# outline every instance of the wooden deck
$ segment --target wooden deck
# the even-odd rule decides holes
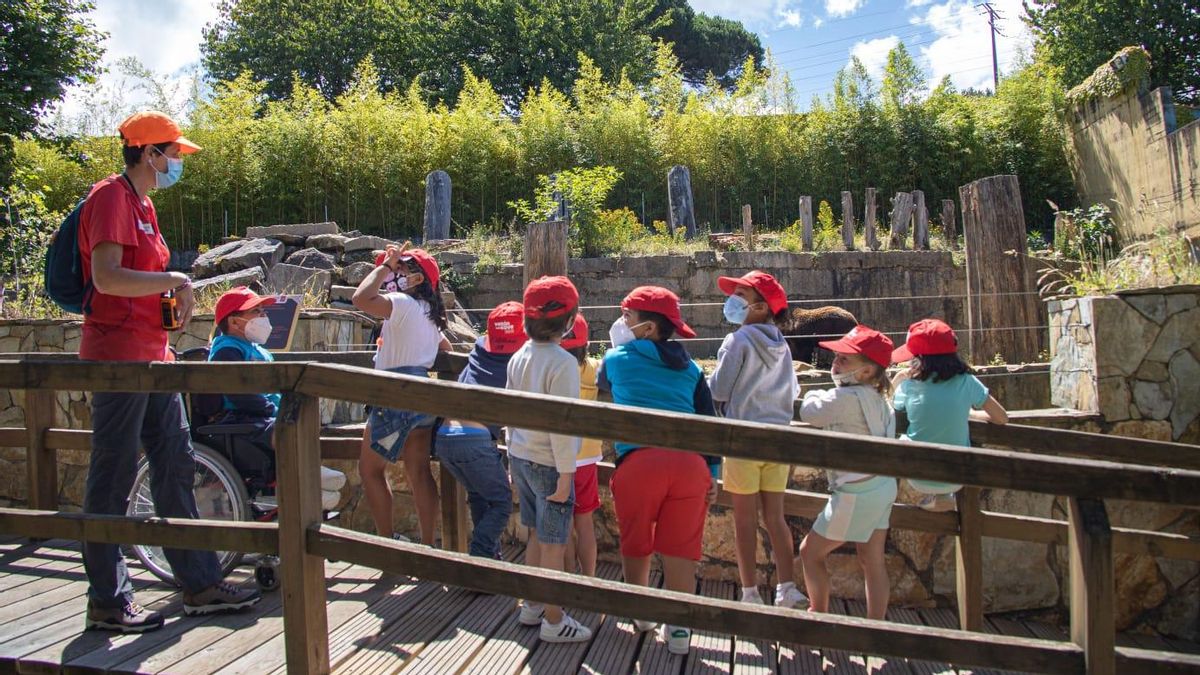
[[[652,634],[636,634],[629,619],[581,611],[572,613],[595,632],[589,644],[547,645],[515,620],[516,603],[512,598],[485,595],[401,577],[385,577],[377,570],[331,561],[326,566],[331,664],[335,671],[347,673],[573,673],[762,673],[969,673],[942,664],[751,641],[725,635],[699,632],[693,635],[691,655],[672,656]],[[140,602],[169,616],[163,630],[131,637],[83,630],[86,583],[78,543],[55,540],[36,546],[11,537],[0,540],[0,672],[47,672],[101,670],[121,672],[260,673],[281,672],[285,669],[281,594],[269,592],[253,610],[231,615],[192,618],[182,616],[180,595],[137,567],[131,567]],[[1065,631],[1051,625],[997,618],[987,620],[990,632],[1066,640]],[[892,621],[953,628],[957,619],[951,610],[893,609],[888,614]],[[1121,635],[1117,643],[1147,649],[1200,652],[1200,645],[1145,636]],[[705,581],[700,588],[705,596],[732,598],[736,588],[731,584]],[[837,611],[862,617],[866,609],[860,601],[837,601]],[[237,569],[232,581],[251,584],[251,567]],[[600,576],[616,579],[620,573],[616,565],[601,564]]]

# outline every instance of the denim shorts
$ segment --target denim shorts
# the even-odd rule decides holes
[[[390,462],[396,462],[412,429],[433,426],[437,417],[425,413],[387,408],[374,407],[369,410],[368,421],[372,449]],[[421,367],[402,366],[385,371],[411,375],[427,376],[428,371]]]
[[[539,542],[550,544],[566,544],[573,526],[574,485],[567,501],[562,503],[552,502],[546,499],[556,491],[559,473],[555,467],[536,463],[517,457],[510,456],[512,478],[519,495],[521,524],[534,529]]]

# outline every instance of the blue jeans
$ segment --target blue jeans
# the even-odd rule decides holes
[[[177,394],[95,392],[92,396],[92,448],[82,511],[89,514],[124,515],[137,469],[137,450],[140,444],[145,450],[150,467],[150,489],[158,517],[199,518],[194,496],[195,462],[181,397]],[[117,544],[84,542],[82,550],[89,583],[89,598],[93,606],[108,608],[120,607],[134,597],[125,561]],[[197,593],[219,582],[222,577],[216,554],[212,551],[164,548],[164,553],[176,577],[187,592]]]
[[[369,410],[368,423],[372,449],[393,464],[399,458],[408,436],[413,429],[433,426],[435,417],[422,412],[374,407]],[[428,377],[428,369],[412,366],[402,366],[385,371],[396,373]]]
[[[506,526],[512,511],[512,494],[508,475],[502,461],[502,455],[488,432],[482,430],[479,434],[439,436],[436,441],[438,460],[466,490],[474,526],[469,547],[470,555],[495,559],[499,556],[499,539]]]
[[[551,502],[546,498],[556,492],[559,473],[555,467],[536,463],[517,457],[510,456],[513,481],[518,491],[522,525],[534,529],[540,542],[548,544],[566,544],[573,526],[574,494],[573,483],[567,502]]]

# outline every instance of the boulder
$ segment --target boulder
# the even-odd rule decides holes
[[[248,239],[226,243],[217,247],[200,256],[193,266],[193,276],[202,279],[226,273],[257,267],[271,267],[282,261],[285,247],[283,243],[274,239]]]
[[[312,236],[326,234],[337,234],[340,230],[335,222],[326,222],[322,223],[296,224],[289,224],[247,228],[246,238],[278,238],[285,237],[291,239],[305,239]]]
[[[339,234],[322,234],[309,237],[306,242],[306,246],[323,251],[332,251],[340,253],[344,250],[344,246],[349,237]]]
[[[194,282],[193,287],[195,293],[199,294],[207,292],[221,292],[239,286],[246,286],[258,293],[262,291],[265,276],[261,268],[255,267],[208,278]]]
[[[347,303],[351,303],[352,297],[356,289],[354,286],[350,286],[332,285],[330,292],[330,299],[335,302]],[[350,308],[353,308],[352,303]]]
[[[396,245],[396,242],[379,237],[369,235],[365,235],[349,239],[343,243],[343,250],[347,253],[366,250],[370,251],[386,249],[388,245]]]
[[[360,263],[367,263],[373,266],[375,258],[381,251],[377,249],[361,249],[363,250],[349,251],[343,254],[342,260],[343,264]]]
[[[1196,384],[1200,379],[1200,362],[1188,351],[1180,351],[1171,360],[1169,366],[1172,406],[1171,413],[1172,431],[1174,439],[1180,439],[1193,420],[1200,414],[1200,388]]]
[[[336,262],[334,256],[311,247],[302,249],[288,256],[284,261],[289,264],[312,269],[332,270],[336,268]]]
[[[375,268],[373,262],[354,262],[342,268],[341,278],[347,285],[356,286],[362,282]]]
[[[281,263],[271,268],[267,280],[267,289],[273,294],[300,295],[316,295],[321,302],[325,301],[328,296],[332,280],[332,274],[326,270],[316,270],[285,263]]]

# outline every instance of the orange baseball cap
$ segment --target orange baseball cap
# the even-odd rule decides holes
[[[176,123],[166,114],[156,111],[140,111],[126,118],[118,128],[127,146],[144,146],[170,142],[179,144],[181,154],[189,154],[199,151],[201,147],[184,137]]]
[[[268,306],[276,303],[276,298],[269,296],[261,296],[255,293],[245,286],[240,286],[232,289],[223,294],[218,300],[214,312],[215,320],[218,324],[232,313],[249,310],[259,306]]]

